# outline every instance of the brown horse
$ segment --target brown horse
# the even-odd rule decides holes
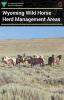
[[[56,63],[58,66],[62,57],[62,55],[59,55],[55,58],[53,54],[52,56],[48,58],[48,65],[52,66],[53,65]]]
[[[31,65],[32,56],[31,58],[31,56],[27,56],[23,59],[24,63],[24,64],[28,65],[27,64]]]
[[[44,60],[45,59],[41,58],[41,55],[39,58],[33,57],[31,60],[31,66],[38,65],[39,63],[40,66],[44,66]]]
[[[25,63],[27,60],[28,64],[30,64],[32,66],[39,64],[40,66],[44,65],[44,61],[41,57],[37,58],[36,56],[30,57],[32,56],[27,56],[24,60]]]
[[[53,64],[54,66],[54,54],[51,54],[53,55],[49,57],[48,60],[48,65],[52,66]]]
[[[24,63],[23,59],[21,55],[17,55],[16,61],[16,65],[21,64],[19,63]]]

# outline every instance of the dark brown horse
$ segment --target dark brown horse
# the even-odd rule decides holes
[[[21,64],[19,63],[23,63],[23,59],[21,55],[17,55],[16,61],[16,65]]]
[[[60,59],[58,60],[61,60],[62,56],[63,55],[60,55],[56,56]]]
[[[53,64],[54,66],[54,53],[52,56],[48,58],[48,65],[52,66]]]
[[[41,66],[45,65],[44,64],[44,61],[41,57],[37,58],[35,56],[33,57],[29,56],[25,58],[27,59],[24,60],[24,62],[27,61],[29,65],[30,64],[32,66],[39,64]]]
[[[53,54],[52,56],[48,58],[48,65],[52,66],[53,65],[56,63],[58,66],[62,57],[62,55],[59,55],[55,58]]]
[[[44,66],[44,61],[41,57],[39,58],[32,58],[31,61],[31,66],[38,65],[39,63],[40,66]]]

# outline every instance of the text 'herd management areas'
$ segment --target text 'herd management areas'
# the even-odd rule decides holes
[[[40,25],[50,24],[48,25],[53,24],[51,25],[56,24],[62,24],[62,17],[59,16],[62,14],[58,14],[58,10],[44,9],[46,10],[42,9],[2,9],[2,13],[1,11],[2,15],[1,21],[4,26],[4,24],[15,25],[24,25],[22,24],[26,25],[30,24],[28,25],[37,25],[35,24]]]

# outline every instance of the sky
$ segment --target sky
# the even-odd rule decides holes
[[[26,39],[39,38],[64,38],[64,27],[62,26],[0,26],[0,39]]]

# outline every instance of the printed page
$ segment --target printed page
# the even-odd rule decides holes
[[[64,100],[64,25],[64,0],[1,0],[0,3],[0,8],[1,6],[0,13],[0,100]]]

